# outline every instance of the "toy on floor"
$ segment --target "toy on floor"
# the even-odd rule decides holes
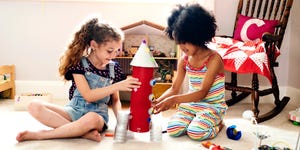
[[[212,143],[209,141],[204,141],[200,143],[203,144],[201,145],[208,149],[211,150],[232,150],[230,148],[224,147],[219,146],[221,145],[217,145],[213,143]]]
[[[288,147],[288,144],[284,143],[287,145],[287,147],[281,148],[280,148],[276,146],[275,147],[276,143],[272,146],[266,145],[262,145],[262,140],[267,139],[265,138],[271,137],[265,132],[259,132],[258,129],[258,125],[253,113],[251,110],[248,110],[243,113],[243,118],[248,119],[250,119],[256,126],[257,127],[256,132],[254,132],[255,135],[259,141],[258,142],[258,147],[256,148],[251,149],[254,150],[292,150],[289,148]],[[279,143],[283,143],[285,142],[276,142]]]
[[[162,131],[162,127],[161,124],[162,120],[162,116],[160,112],[159,114],[152,114],[151,117],[150,128],[151,126],[150,130],[151,128],[150,133],[150,140],[154,142],[160,142],[162,139],[162,133],[165,131]]]
[[[122,143],[126,141],[127,132],[128,128],[128,123],[130,115],[131,114],[127,111],[119,111],[118,114],[117,120],[117,124],[115,130],[114,136],[114,140],[119,143]]]
[[[258,147],[262,146],[261,143],[262,145],[262,140],[263,140],[269,137],[269,135],[268,135],[264,132],[259,132],[258,128],[258,124],[255,117],[254,118],[254,114],[253,111],[249,110],[247,110],[243,112],[243,118],[250,120],[251,120],[251,122],[255,124],[256,128],[256,130],[257,131],[253,132],[255,136],[256,136],[258,141],[257,144],[258,142]]]
[[[227,128],[226,133],[228,138],[234,140],[239,140],[240,139],[242,135],[241,131],[239,131],[236,129],[236,125],[231,125],[231,126]]]
[[[107,137],[114,137],[114,133],[105,133],[104,136]]]
[[[261,145],[262,146],[258,147],[258,150],[291,150],[291,149],[286,147],[282,148],[277,147],[275,146]]]
[[[141,83],[141,85],[138,89],[134,89],[131,93],[130,104],[130,111],[128,114],[124,113],[119,115],[117,120],[118,120],[115,132],[115,140],[117,141],[124,142],[125,140],[127,129],[131,131],[140,133],[147,132],[151,129],[150,136],[151,141],[161,141],[162,130],[159,122],[155,121],[159,119],[161,116],[152,114],[151,106],[151,102],[154,98],[152,92],[152,88],[155,84],[154,75],[154,69],[158,67],[157,63],[151,54],[145,40],[143,40],[140,46],[134,56],[130,64],[132,67],[132,77],[138,78]],[[128,122],[124,121],[129,118]]]
[[[300,126],[300,108],[296,108],[298,109],[289,112],[289,120],[291,120],[294,125]]]
[[[282,141],[278,141],[274,143],[273,142],[272,146],[266,145],[262,145],[257,148],[259,149],[253,149],[256,150],[292,150],[291,146],[286,142]],[[298,133],[297,142],[294,150],[299,150],[298,143],[299,145],[300,132]],[[285,147],[281,148],[283,146]],[[280,148],[279,145],[281,146]]]

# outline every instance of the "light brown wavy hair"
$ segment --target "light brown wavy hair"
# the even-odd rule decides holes
[[[124,39],[124,35],[122,31],[118,28],[111,25],[107,23],[101,22],[98,21],[98,18],[93,18],[88,21],[83,25],[81,26],[80,30],[76,32],[72,41],[68,46],[67,50],[65,52],[60,58],[59,60],[60,64],[59,69],[59,74],[65,81],[65,75],[68,70],[72,67],[78,64],[83,56],[88,54],[88,50],[90,47],[90,43],[93,39],[95,41],[100,45],[107,43],[105,42],[115,41],[119,41]]]

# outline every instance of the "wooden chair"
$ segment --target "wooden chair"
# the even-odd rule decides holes
[[[259,123],[272,118],[281,112],[288,102],[290,98],[285,96],[281,100],[279,94],[279,89],[276,76],[273,68],[278,66],[278,62],[276,62],[276,56],[275,52],[276,45],[281,51],[284,49],[280,49],[284,35],[293,1],[294,0],[239,0],[237,11],[236,21],[234,29],[236,29],[237,25],[238,16],[241,14],[246,16],[268,20],[278,20],[279,24],[276,26],[274,34],[267,33],[262,36],[262,40],[265,42],[264,46],[269,61],[270,79],[271,86],[269,88],[261,90],[259,87],[259,79],[257,73],[249,72],[253,74],[252,77],[252,83],[249,87],[245,86],[239,86],[237,77],[239,73],[231,72],[231,82],[226,82],[225,86],[226,90],[231,91],[231,99],[225,100],[229,106],[234,104],[240,101],[246,97],[251,94],[251,99],[253,104],[252,109],[257,122]],[[260,97],[265,96],[271,94],[274,96],[274,102],[275,106],[272,110],[264,114],[259,114],[260,110],[258,108]]]

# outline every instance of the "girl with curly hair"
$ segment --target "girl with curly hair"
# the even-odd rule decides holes
[[[187,134],[191,139],[200,141],[215,138],[223,126],[222,121],[228,107],[225,102],[225,83],[224,68],[222,58],[217,52],[212,50],[207,47],[207,43],[211,41],[215,34],[217,26],[214,16],[198,4],[187,4],[186,6],[178,5],[178,7],[173,10],[171,15],[168,19],[168,25],[166,29],[166,33],[169,38],[175,41],[184,55],[179,59],[177,67],[177,74],[175,80],[170,88],[163,94],[153,102],[154,108],[154,112],[157,113],[168,110],[175,105],[178,105],[178,109],[168,122],[167,131],[170,135],[176,137]],[[187,74],[189,91],[183,94],[179,93],[186,75]]]
[[[98,18],[92,18],[83,25],[80,30],[76,32],[73,41],[69,44],[68,48],[64,54],[60,59],[59,74],[66,80],[71,80],[72,84],[69,91],[69,97],[70,101],[64,107],[48,103],[43,103],[36,101],[31,102],[28,106],[28,112],[36,119],[43,124],[53,129],[48,130],[34,131],[26,131],[20,132],[15,139],[20,142],[28,140],[40,140],[62,138],[67,138],[80,137],[99,142],[101,141],[101,133],[107,129],[108,118],[108,103],[111,101],[113,113],[117,118],[117,112],[122,109],[118,91],[130,91],[141,86],[137,78],[127,78],[125,81],[125,76],[117,63],[111,60],[116,57],[117,51],[121,48],[123,39],[123,34],[121,30],[107,23],[100,22]]]

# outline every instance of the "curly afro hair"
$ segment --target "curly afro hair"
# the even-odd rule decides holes
[[[201,6],[199,4],[195,3],[195,4],[178,5],[177,6],[172,12],[168,19],[168,25],[165,31],[167,36],[171,39],[174,40],[177,44],[190,43],[194,45],[202,47],[206,47],[206,44],[211,41],[215,34],[217,27],[215,17],[209,12]]]

